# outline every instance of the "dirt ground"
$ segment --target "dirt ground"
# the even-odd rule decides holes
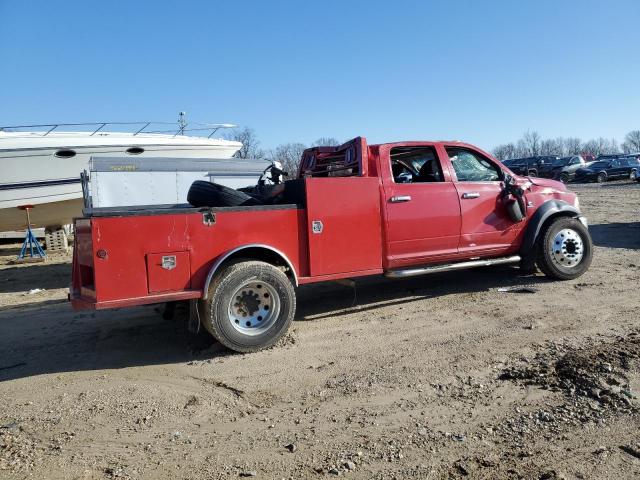
[[[93,313],[72,311],[66,300],[70,255],[56,255],[44,264],[13,266],[7,263],[17,252],[17,245],[2,245],[0,252],[0,479],[139,479],[315,478],[341,476],[354,479],[455,478],[640,478],[640,184],[618,182],[604,185],[572,186],[578,193],[596,245],[592,268],[576,281],[550,282],[541,275],[523,276],[513,267],[487,268],[393,281],[378,278],[357,281],[357,288],[333,284],[300,288],[297,319],[284,342],[270,350],[246,355],[229,353],[206,336],[188,334],[182,321],[161,319],[155,306]],[[531,285],[536,293],[499,292],[500,287]]]

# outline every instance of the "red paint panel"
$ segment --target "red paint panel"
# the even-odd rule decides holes
[[[147,254],[147,265],[148,287],[149,293],[157,293],[173,291],[181,291],[189,288],[191,275],[190,271],[189,252],[166,252],[164,253],[153,253]]]
[[[381,218],[379,200],[379,178],[351,177],[330,177],[328,178],[306,178],[307,214],[307,229],[309,241],[309,263],[311,276],[327,275],[381,268],[382,249],[381,244]],[[321,222],[322,232],[313,233],[313,222]]]
[[[501,195],[502,187],[500,182],[456,182],[462,214],[462,231],[460,241],[460,252],[476,253],[488,249],[494,250],[507,249],[512,245],[523,223],[514,223],[507,213],[505,203]],[[463,195],[470,192],[478,193],[480,197],[464,199]]]
[[[402,266],[422,263],[432,257],[440,257],[446,255],[453,255],[457,254],[461,228],[460,209],[457,192],[452,182],[439,182],[437,183],[390,184],[385,187],[387,216],[388,262],[389,267]],[[392,203],[391,198],[398,197],[410,197],[410,202]]]
[[[147,255],[162,252],[188,252],[190,258],[191,290],[202,290],[206,278],[213,263],[218,257],[235,248],[251,244],[264,244],[280,250],[288,257],[299,276],[308,276],[308,268],[305,227],[306,219],[304,210],[292,209],[216,211],[216,222],[209,227],[203,223],[202,213],[196,211],[187,214],[139,215],[120,217],[92,217],[93,243],[93,252],[103,249],[107,252],[106,258],[99,258],[94,254],[95,287],[98,303],[134,298],[141,299],[150,296],[147,272]]]

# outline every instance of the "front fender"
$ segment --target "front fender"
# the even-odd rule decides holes
[[[520,249],[520,256],[524,259],[532,260],[535,256],[533,250],[537,239],[545,223],[553,217],[559,216],[578,217],[581,215],[580,211],[572,205],[563,200],[549,200],[542,204],[535,212],[528,222],[524,236],[523,242]]]

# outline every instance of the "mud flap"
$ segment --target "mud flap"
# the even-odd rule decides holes
[[[189,302],[189,316],[187,328],[190,333],[197,334],[199,333],[201,324],[198,306],[198,299],[190,299]]]

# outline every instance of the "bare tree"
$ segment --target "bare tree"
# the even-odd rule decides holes
[[[554,139],[545,139],[540,142],[540,147],[539,152],[541,155],[545,155],[562,156],[564,152],[564,143],[561,137]]]
[[[261,159],[265,158],[266,154],[263,150],[259,148],[260,143],[254,130],[248,127],[245,127],[241,129],[234,129],[230,134],[225,135],[225,139],[235,141],[241,142],[243,145],[238,152],[234,155],[236,158],[245,159],[250,158]]]
[[[497,146],[493,151],[493,155],[498,159],[502,161],[508,159],[515,158],[517,155],[517,151],[516,146],[512,143],[509,143]]]
[[[579,138],[573,137],[569,137],[564,139],[564,155],[577,155],[582,153],[582,142]]]
[[[522,142],[521,145],[526,156],[535,156],[540,154],[540,145],[541,139],[539,133],[535,131],[526,131],[519,143]]]
[[[317,146],[338,146],[341,144],[340,143],[336,138],[332,137],[320,137],[310,145],[314,147]]]
[[[301,159],[303,151],[308,147],[301,143],[288,143],[280,145],[268,153],[267,158],[271,161],[281,161],[285,171],[289,173],[290,176],[294,176],[298,169],[299,163]]]
[[[582,145],[582,152],[586,153],[590,153],[594,155],[617,153],[619,152],[617,141],[614,139],[609,140],[602,137],[597,138],[589,140]]]
[[[542,139],[536,131],[526,131],[516,144],[510,143],[499,145],[493,150],[494,155],[501,160],[513,158],[529,157],[539,155],[554,155],[558,156],[577,155],[583,153],[596,155],[616,153],[622,151],[626,153],[640,152],[640,130],[635,130],[628,133],[623,144],[619,145],[616,139],[608,139],[601,137],[589,140],[583,143],[579,138],[573,137],[549,139]]]
[[[626,134],[624,143],[627,147],[629,152],[640,152],[640,130],[633,130]]]

